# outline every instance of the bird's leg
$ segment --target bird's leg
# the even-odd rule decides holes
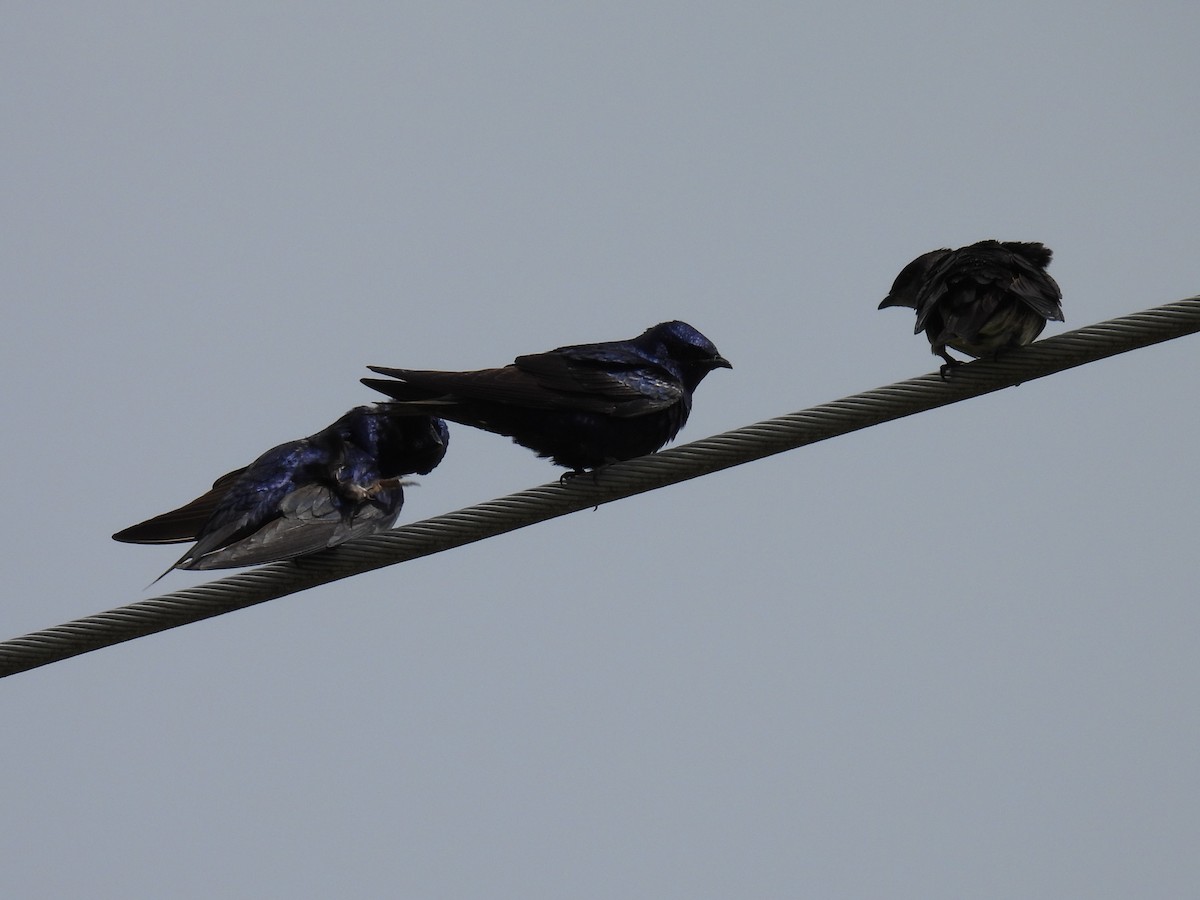
[[[400,477],[381,478],[364,490],[365,498],[372,499],[385,490],[390,490],[413,484],[416,482],[407,481]]]
[[[365,487],[357,483],[348,481],[339,481],[337,486],[339,491],[349,499],[356,501],[372,500],[385,490],[390,490],[413,483],[406,481],[399,477],[391,477],[379,479]]]
[[[581,468],[576,468],[562,474],[559,479],[560,485],[564,485],[578,477],[585,475],[590,474],[592,479],[593,484],[598,483],[598,471],[604,466],[599,466],[591,469]]]
[[[933,351],[938,355],[942,357],[945,361],[943,365],[939,367],[939,376],[944,382],[952,369],[963,364],[962,361],[953,358],[943,349]]]
[[[353,482],[340,482],[338,488],[341,493],[350,499],[356,501],[360,501],[371,499],[376,491],[373,484],[371,487],[365,487]]]

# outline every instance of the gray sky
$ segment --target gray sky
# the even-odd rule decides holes
[[[10,897],[1167,897],[1200,893],[1200,673],[1195,561],[1197,340],[1192,337],[495,539],[46,667],[0,683],[4,760],[0,893]],[[367,364],[433,368],[483,367],[566,343],[631,337],[661,319],[685,318],[735,363],[703,383],[684,441],[935,369],[908,310],[875,311],[900,267],[924,251],[990,237],[1046,242],[1071,328],[1200,292],[1196,4],[582,4],[8,4],[2,36],[4,292],[4,638],[131,602],[180,550],[116,545],[111,532],[183,502],[274,444],[312,432],[374,395],[357,383]],[[455,427],[447,461],[409,493],[405,522],[554,479],[558,471],[502,438]],[[207,579],[174,572],[165,590]]]

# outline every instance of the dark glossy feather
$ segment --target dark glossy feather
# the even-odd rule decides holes
[[[517,443],[577,472],[653,452],[675,437],[689,416],[693,391],[709,371],[730,366],[708,339],[686,323],[675,321],[657,325],[631,340],[561,347],[545,353],[522,355],[506,367],[462,372],[448,372],[369,367],[393,380],[364,378],[362,382],[398,401],[398,406],[413,413],[430,414],[511,437]]]
[[[257,564],[302,556],[392,526],[403,505],[403,474],[427,474],[443,459],[449,437],[444,421],[432,417],[391,414],[389,403],[351,410],[331,426],[306,438],[282,444],[264,453],[249,466],[221,477],[206,494],[181,507],[118,532],[113,539],[135,543],[197,542],[171,568],[210,569]]]
[[[247,469],[241,468],[217,479],[210,490],[184,506],[129,527],[113,535],[113,539],[121,542],[147,544],[167,544],[193,541],[213,514],[230,487]]]

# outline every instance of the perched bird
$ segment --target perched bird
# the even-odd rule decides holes
[[[170,569],[214,569],[258,564],[297,557],[388,528],[395,522],[403,504],[403,474],[427,474],[440,463],[446,451],[449,435],[444,421],[430,416],[391,415],[387,404],[357,407],[317,434],[279,445],[263,454],[250,465],[219,478],[210,491],[188,504],[113,534],[114,540],[131,543],[160,544],[196,542]]]
[[[707,338],[685,322],[673,321],[656,325],[632,340],[559,347],[548,352],[521,356],[505,367],[463,372],[446,372],[368,367],[395,380],[363,378],[365,384],[394,398],[396,408],[433,415],[511,437],[515,442],[571,470],[564,478],[613,462],[654,452],[676,436],[689,417],[694,389],[712,369],[732,367]]]
[[[954,250],[940,249],[926,253],[909,263],[897,276],[890,292],[877,308],[898,306],[916,309],[917,319],[914,334],[924,330],[932,346],[932,352],[946,360],[940,371],[943,377],[951,367],[961,363],[946,352],[948,346],[976,358],[995,355],[1007,348],[1028,344],[1040,334],[1048,320],[1063,321],[1060,287],[1046,271],[1053,252],[1040,243],[984,241]]]

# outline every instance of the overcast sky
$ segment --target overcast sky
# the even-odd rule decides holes
[[[686,441],[935,369],[909,310],[875,310],[900,268],[923,251],[990,238],[1046,242],[1068,320],[1047,335],[1200,293],[1200,7],[1193,3],[1016,3],[997,4],[604,3],[6,3],[1,35],[3,291],[4,639],[135,601],[181,550],[114,544],[111,532],[194,498],[217,476],[370,400],[365,365],[473,369],[564,344],[630,337],[666,318],[692,322],[734,363],[700,386]],[[5,897],[892,898],[1182,897],[1200,895],[1200,616],[1196,556],[1197,338],[1187,338],[629,500],[18,675],[0,683],[4,767],[0,891]],[[558,470],[503,438],[454,427],[447,460],[408,494],[403,523],[553,480]],[[158,586],[169,591],[209,577],[173,572]]]

